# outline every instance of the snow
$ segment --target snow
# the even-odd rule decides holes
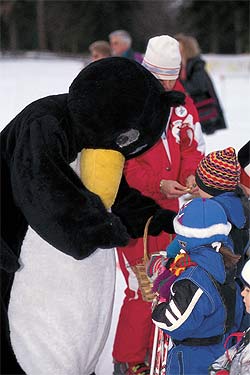
[[[0,61],[0,80],[1,84],[0,97],[1,108],[0,115],[0,130],[2,130],[14,116],[18,114],[26,105],[35,100],[44,96],[67,92],[69,85],[84,65],[84,62],[80,60],[53,58],[55,59],[41,58],[26,59],[24,58],[2,58]],[[231,146],[238,150],[244,145],[249,138],[250,116],[250,57],[235,56],[230,60],[228,57],[208,56],[209,64],[209,69],[223,108],[228,126],[227,129],[218,131],[212,135],[205,136],[206,146],[206,153]],[[96,374],[100,375],[104,374],[111,375],[113,370],[112,359],[112,347],[118,315],[123,298],[123,293],[125,284],[121,273],[117,267],[116,295],[115,298],[113,318],[109,337],[99,362]]]

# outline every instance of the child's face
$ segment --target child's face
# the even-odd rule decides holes
[[[210,198],[213,196],[205,192],[201,189],[200,188],[199,186],[198,189],[198,193],[201,198]]]
[[[250,288],[246,286],[245,286],[241,293],[242,297],[243,297],[243,301],[245,304],[247,313],[250,313]]]

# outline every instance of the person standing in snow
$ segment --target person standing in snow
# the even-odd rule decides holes
[[[212,81],[206,69],[204,60],[202,59],[199,45],[197,40],[193,37],[182,34],[178,34],[175,38],[179,41],[182,58],[181,81],[184,86],[186,91],[192,98],[198,110],[202,127],[202,131],[207,134],[213,134],[217,129],[226,129],[226,124],[221,106]]]
[[[191,98],[185,97],[185,104],[172,110],[170,120],[166,125],[166,129],[157,144],[148,152],[139,157],[125,163],[125,176],[130,186],[136,188],[144,195],[152,198],[162,207],[170,209],[177,212],[179,208],[178,198],[190,191],[195,191],[195,171],[198,164],[204,155],[205,146],[197,112]],[[151,354],[153,339],[154,326],[151,319],[151,303],[144,300],[135,274],[131,267],[140,262],[143,256],[143,238],[131,240],[127,247],[118,248],[118,255],[120,266],[126,282],[125,298],[121,309],[113,347],[114,369],[114,374],[149,374],[149,366],[147,362]],[[178,79],[181,61],[178,42],[173,38],[167,35],[154,37],[149,40],[142,65],[154,75],[161,83],[165,90],[170,93],[172,90],[185,91]],[[148,246],[149,252],[157,253],[165,248],[172,238],[170,234],[161,232],[157,237],[148,236]]]

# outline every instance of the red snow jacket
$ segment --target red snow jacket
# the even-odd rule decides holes
[[[125,165],[125,174],[128,184],[138,190],[143,194],[152,198],[163,208],[178,210],[178,199],[167,199],[160,191],[160,181],[163,179],[177,181],[185,186],[187,177],[195,172],[197,165],[204,156],[205,146],[197,111],[191,98],[187,96],[185,106],[181,106],[171,109],[170,121],[166,128],[166,132],[163,136],[166,140],[160,139],[153,148],[136,158],[127,161]],[[178,80],[173,90],[184,92],[184,88]]]

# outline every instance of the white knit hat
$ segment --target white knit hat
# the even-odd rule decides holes
[[[244,284],[247,285],[250,289],[250,260],[248,260],[244,266],[241,273],[241,277]]]
[[[180,69],[181,61],[181,57],[179,48],[179,44],[177,40],[167,35],[163,35],[161,36],[157,36],[149,39],[145,55],[143,60],[142,65],[154,75],[157,79],[164,80],[175,80],[178,78]]]

